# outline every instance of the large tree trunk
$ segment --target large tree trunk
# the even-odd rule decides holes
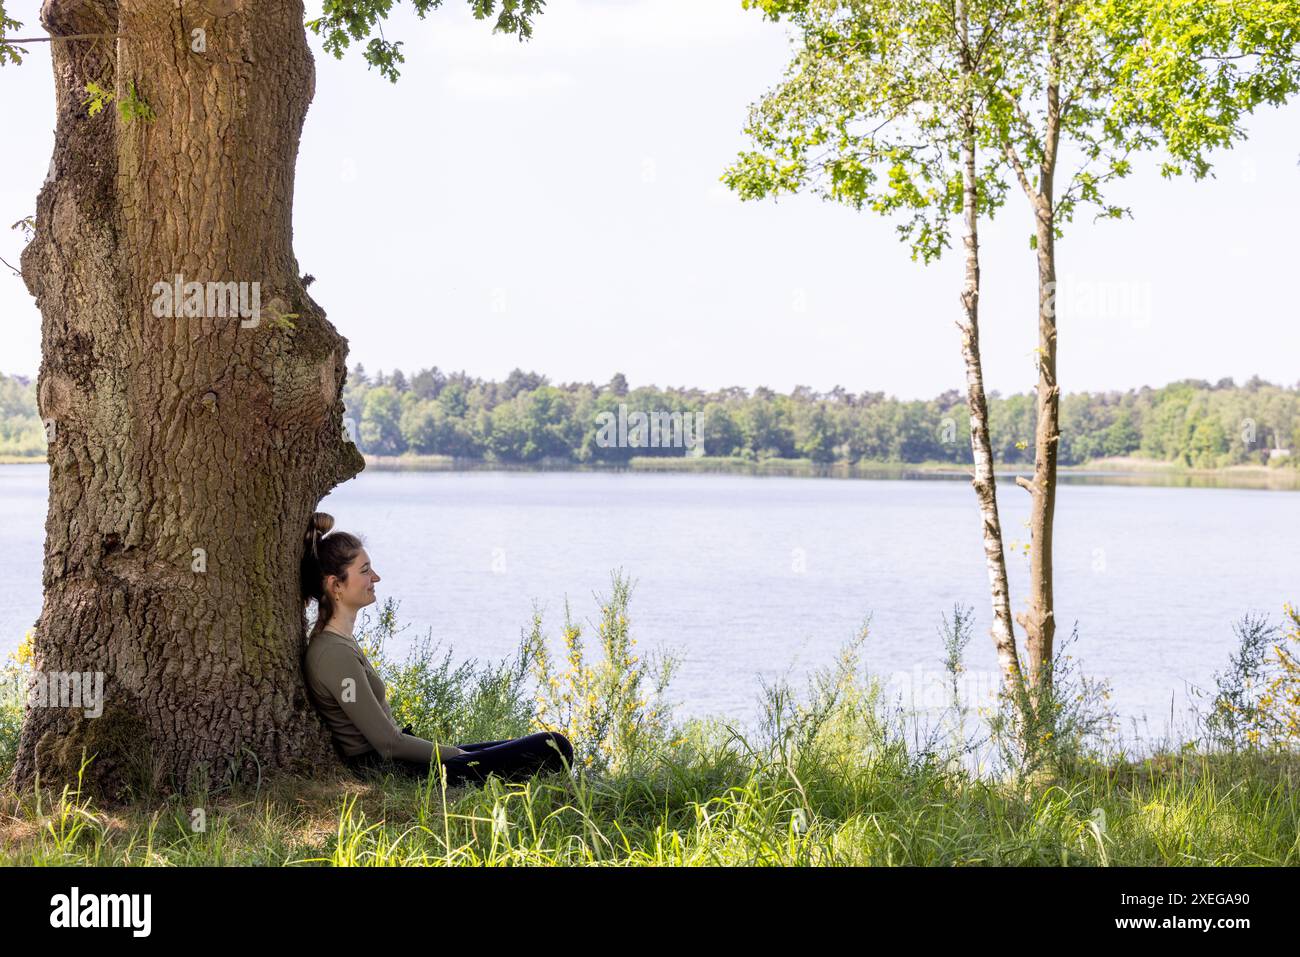
[[[971,100],[962,117],[962,148],[965,278],[961,298],[965,320],[959,323],[968,384],[967,404],[970,414],[970,437],[974,466],[973,485],[978,499],[982,523],[982,535],[992,599],[993,621],[991,632],[998,657],[1004,690],[1015,699],[1022,679],[1015,639],[1003,540],[996,494],[995,475],[979,341],[980,268],[978,231],[979,199],[977,172],[973,67],[967,58],[968,40],[967,14],[964,0],[959,0],[955,7],[963,69],[970,83]]]
[[[75,781],[85,749],[91,789],[110,798],[138,788],[174,789],[198,779],[251,778],[277,769],[306,770],[334,760],[327,733],[306,697],[300,663],[305,623],[297,583],[303,531],[321,496],[363,467],[360,454],[343,438],[341,397],[347,345],[305,292],[290,244],[294,172],[301,127],[314,87],[314,69],[298,0],[185,0],[45,0],[41,20],[52,35],[115,34],[116,38],[52,42],[58,113],[54,157],[38,201],[35,237],[22,256],[23,275],[44,319],[39,391],[41,416],[53,427],[44,567],[44,606],[34,637],[39,672],[103,672],[103,715],[88,718],[80,708],[28,707],[12,783]],[[259,323],[238,317],[158,318],[154,285],[178,274],[187,282],[259,282],[262,313]],[[113,105],[91,118],[83,102],[88,82],[146,101],[157,119],[122,119]]]

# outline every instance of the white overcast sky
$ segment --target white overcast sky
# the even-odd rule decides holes
[[[402,9],[384,32],[406,44],[403,77],[395,87],[367,68],[355,47],[341,63],[317,50],[317,88],[298,159],[294,241],[299,264],[318,279],[310,290],[369,370],[433,365],[498,379],[517,366],[545,373],[554,381],[605,381],[617,370],[637,384],[876,390],[911,399],[965,386],[956,330],[960,262],[952,253],[928,267],[912,261],[887,221],[807,196],[741,204],[718,180],[741,147],[748,105],[780,79],[788,54],[785,31],[732,0],[550,0],[529,43],[494,34],[458,0],[448,1],[423,23]],[[1262,377],[1291,385],[1300,377],[1296,220],[1300,202],[1300,103],[1254,117],[1251,140],[1220,156],[1215,181],[1161,180],[1151,159],[1113,195],[1134,207],[1135,221],[1073,224],[1060,246],[1060,379],[1066,392],[1159,385],[1178,378]],[[987,387],[1006,393],[1032,388],[1036,293],[1028,211],[1018,193],[984,232],[983,348]],[[29,214],[48,166],[53,137],[52,83],[46,44],[37,44],[24,66],[0,70],[6,143],[0,153],[0,225]],[[32,374],[39,364],[40,318],[19,278],[0,273],[0,371]],[[27,35],[40,32],[37,0],[8,4]],[[16,265],[22,234],[0,229],[0,255]]]

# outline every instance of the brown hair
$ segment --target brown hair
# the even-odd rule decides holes
[[[322,632],[334,614],[334,600],[324,587],[325,577],[332,575],[346,581],[347,568],[363,546],[361,538],[343,531],[332,531],[335,519],[327,513],[317,512],[312,515],[304,540],[304,552],[301,564],[301,595],[305,605],[314,599],[317,603],[317,617],[308,639]]]

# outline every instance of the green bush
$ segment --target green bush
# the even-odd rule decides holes
[[[0,669],[0,781],[7,777],[15,762],[23,718],[25,690],[32,671],[32,633],[28,632],[23,641],[16,650],[9,655],[4,667]]]
[[[595,771],[611,770],[629,773],[655,765],[680,738],[671,724],[671,710],[664,697],[678,661],[670,655],[654,655],[645,663],[634,653],[635,639],[631,637],[628,607],[633,584],[616,571],[609,599],[599,599],[601,615],[595,628],[603,655],[600,661],[589,665],[583,645],[581,626],[574,622],[566,600],[564,630],[567,666],[562,672],[552,660],[544,634],[541,611],[535,607],[531,629],[524,640],[524,657],[530,662],[536,685],[534,725],[541,729],[561,731],[567,736],[575,749],[575,765]]]
[[[391,639],[407,629],[396,624],[398,603],[389,597],[373,618],[363,611],[356,638],[384,682],[388,700],[395,722],[400,726],[410,725],[417,736],[443,744],[466,743],[522,736],[530,731],[531,703],[526,683],[529,663],[522,645],[514,658],[496,663],[482,663],[472,659],[453,667],[451,648],[439,655],[439,644],[429,636],[414,640],[403,662],[390,661],[385,649]]]

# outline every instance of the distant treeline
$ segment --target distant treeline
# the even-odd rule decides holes
[[[880,392],[851,393],[840,388],[822,394],[800,386],[788,395],[768,390],[631,387],[620,373],[604,385],[585,383],[551,384],[545,376],[515,369],[502,383],[431,368],[408,375],[400,371],[369,374],[359,363],[348,376],[344,397],[351,432],[362,451],[378,455],[429,454],[507,463],[619,463],[633,456],[679,456],[691,453],[679,440],[675,446],[636,447],[637,430],[631,430],[628,443],[610,442],[609,423],[622,416],[681,413],[686,441],[697,440],[705,455],[746,459],[806,459],[821,463],[969,463],[970,451],[964,395],[954,389],[928,401],[895,399]],[[1156,389],[1067,394],[1061,399],[1061,464],[1073,465],[1105,457],[1133,456],[1203,468],[1274,461],[1295,467],[1300,455],[1283,456],[1270,451],[1300,447],[1300,387],[1280,387],[1254,377],[1249,382],[1185,380]],[[0,376],[0,455],[43,455],[46,437],[36,410],[34,382],[24,377]],[[1001,395],[990,394],[991,439],[997,461],[1010,464],[1032,462],[1035,409],[1032,394]]]

